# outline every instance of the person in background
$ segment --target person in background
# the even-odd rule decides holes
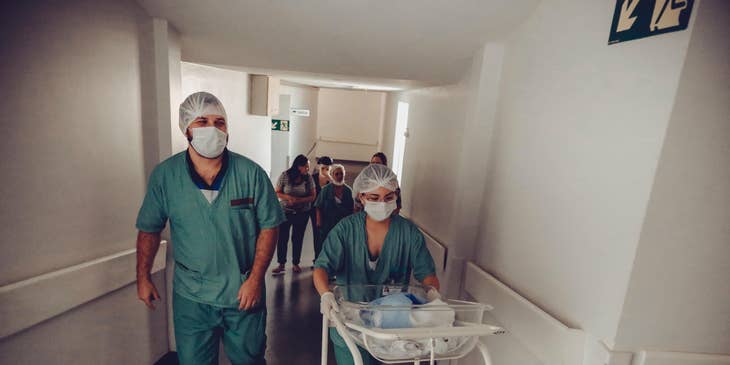
[[[376,152],[371,158],[370,164],[379,164],[387,166],[388,164],[387,158],[385,154],[382,152]]]
[[[317,157],[317,171],[312,176],[315,183],[316,193],[319,196],[323,187],[327,185],[330,181],[329,176],[329,171],[330,167],[333,163],[333,159],[328,156]],[[320,240],[319,235],[319,229],[316,223],[316,210],[311,208],[311,214],[310,214],[312,225],[313,241],[315,252],[318,252],[317,245]]]
[[[353,196],[364,204],[364,211],[354,214],[343,219],[333,228],[325,240],[322,251],[316,261],[313,276],[314,285],[321,296],[321,310],[323,314],[340,310],[334,295],[330,290],[329,279],[334,274],[336,285],[408,285],[412,273],[417,281],[430,288],[427,294],[429,301],[438,297],[439,282],[436,276],[434,262],[425,244],[425,239],[417,226],[407,219],[395,214],[398,183],[396,175],[384,165],[373,164],[366,167],[356,179],[353,185]],[[353,364],[353,358],[344,341],[334,328],[330,328],[330,335],[338,365]],[[360,349],[364,364],[374,364],[378,363],[366,350]]]
[[[292,166],[281,174],[277,182],[275,191],[279,198],[287,219],[280,227],[277,248],[277,260],[279,264],[272,272],[276,274],[284,272],[287,255],[290,229],[291,229],[292,253],[292,270],[295,274],[301,272],[300,262],[304,235],[309,218],[311,206],[316,197],[315,183],[309,172],[309,162],[306,156],[300,154],[294,160]]]
[[[151,308],[160,297],[149,275],[160,243],[160,234],[169,220],[174,249],[173,318],[179,363],[183,365],[217,365],[221,338],[227,356],[233,364],[265,364],[266,336],[265,332],[266,316],[264,276],[273,254],[279,225],[285,218],[267,175],[262,168],[250,159],[227,150],[228,135],[226,114],[222,104],[214,95],[204,92],[189,95],[180,106],[179,128],[189,141],[187,150],[173,156],[156,166],[150,177],[147,191],[137,218],[137,297]]]
[[[345,184],[345,169],[343,165],[339,164],[332,164],[329,171],[331,183],[323,187],[314,204],[315,208],[316,224],[319,234],[314,246],[315,252],[315,261],[322,249],[322,245],[328,234],[337,223],[344,218],[352,214],[354,201],[353,200],[351,188]]]

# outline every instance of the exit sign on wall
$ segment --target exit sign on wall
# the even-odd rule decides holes
[[[608,44],[611,44],[687,29],[694,0],[617,0],[614,13]]]
[[[289,122],[288,120],[284,120],[272,119],[271,129],[275,131],[279,131],[288,132],[289,130]]]

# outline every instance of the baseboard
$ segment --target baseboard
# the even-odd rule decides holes
[[[730,365],[730,355],[690,353],[684,352],[658,351],[639,351],[635,353],[627,352],[612,352],[610,365]]]

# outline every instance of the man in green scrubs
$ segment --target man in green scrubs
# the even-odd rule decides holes
[[[329,276],[336,275],[336,285],[378,285],[382,284],[407,285],[412,274],[420,282],[438,290],[439,286],[432,257],[426,247],[424,238],[417,226],[407,219],[395,214],[398,184],[396,175],[387,166],[374,164],[366,167],[353,183],[353,195],[363,203],[364,210],[341,220],[332,230],[325,241],[322,251],[315,263],[314,283],[321,296],[323,314],[332,309],[338,310],[334,296],[329,287]],[[334,329],[329,329],[338,365],[353,364],[352,356],[344,341]],[[360,349],[364,364],[377,364],[376,360],[365,351]],[[438,294],[429,292],[429,296]]]
[[[200,92],[189,96],[180,106],[180,129],[190,142],[187,150],[171,157],[157,166],[150,177],[148,189],[137,219],[137,276],[138,298],[154,309],[153,301],[160,297],[150,278],[150,271],[160,240],[160,234],[169,219],[174,248],[175,270],[173,286],[173,315],[179,362],[184,365],[217,364],[219,343],[222,339],[225,351],[232,363],[238,365],[265,364],[264,355],[266,343],[265,327],[266,319],[264,276],[273,254],[277,238],[278,226],[285,218],[269,179],[262,168],[247,158],[227,150],[227,123],[225,111],[219,100],[210,93]]]

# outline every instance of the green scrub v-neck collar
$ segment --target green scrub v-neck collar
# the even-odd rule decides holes
[[[394,222],[395,217],[391,216],[391,220],[388,229],[384,238],[383,244],[381,248],[380,253],[376,259],[376,265],[374,269],[366,262],[366,268],[372,273],[376,274],[382,271],[382,265],[383,260],[380,260],[384,253],[387,247],[389,247],[388,240],[391,234],[391,229]],[[366,252],[366,260],[372,262],[368,244],[368,236],[366,224],[367,220],[367,214],[363,214],[363,220],[362,225],[365,238],[364,244]]]
[[[192,193],[198,197],[196,198],[201,205],[206,208],[210,208],[216,205],[223,192],[224,187],[226,186],[226,182],[228,175],[228,161],[229,157],[227,148],[223,152],[224,154],[223,163],[214,183],[215,186],[220,178],[218,189],[219,192],[213,201],[208,201],[196,183],[193,174],[202,180],[202,179],[194,169],[194,166],[187,150],[184,155],[184,159],[185,167],[190,176],[187,183],[188,187],[189,187],[196,192]]]

